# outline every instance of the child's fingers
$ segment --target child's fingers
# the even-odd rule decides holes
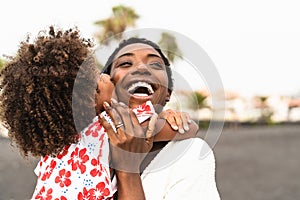
[[[165,118],[172,128],[172,129],[177,131],[179,129],[176,122],[174,115],[170,114],[172,115],[170,115]]]
[[[172,113],[175,120],[175,122],[178,127],[178,131],[181,135],[182,134],[185,132],[182,125],[182,116],[180,112],[173,111],[173,113]]]
[[[185,131],[189,131],[189,120],[190,122],[189,115],[186,113],[181,113],[182,124]]]

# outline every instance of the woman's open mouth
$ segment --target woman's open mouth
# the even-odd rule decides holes
[[[139,82],[135,82],[130,85],[129,86],[127,92],[128,90],[128,93],[134,96],[139,97],[146,97],[150,96],[154,93],[156,89],[154,85],[143,81],[137,81]]]

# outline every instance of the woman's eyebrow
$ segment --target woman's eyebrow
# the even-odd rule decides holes
[[[156,57],[162,59],[161,56],[160,56],[156,54],[152,54],[150,53],[146,56],[149,57]]]
[[[115,60],[118,59],[122,57],[129,56],[133,56],[135,54],[131,53],[125,53],[121,55],[116,58],[115,59]]]
[[[116,58],[115,60],[120,58],[123,57],[128,56],[132,56],[135,54],[131,53],[125,53],[121,55]],[[159,55],[151,53],[150,53],[146,55],[148,56],[146,57],[154,57],[161,58]]]

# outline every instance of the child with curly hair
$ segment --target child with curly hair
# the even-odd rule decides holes
[[[17,146],[24,157],[31,155],[35,157],[42,157],[35,170],[38,177],[37,184],[31,199],[112,199],[116,189],[110,178],[109,159],[109,148],[108,137],[104,128],[98,121],[98,115],[104,110],[103,102],[110,101],[114,87],[108,75],[101,74],[92,55],[93,42],[81,37],[77,28],[64,31],[60,30],[56,31],[51,25],[49,31],[40,33],[32,44],[28,40],[22,42],[16,56],[6,65],[0,73],[0,100],[1,120],[7,129],[9,137]],[[185,137],[193,137],[197,131],[192,132]],[[176,135],[177,131],[172,130],[169,125],[165,126]],[[170,121],[170,125],[178,125]],[[171,114],[175,116],[176,112]]]
[[[65,31],[57,31],[51,26],[49,32],[41,32],[34,42],[30,44],[29,37],[25,42],[21,42],[17,55],[5,66],[1,72],[1,115],[2,121],[8,130],[9,137],[19,148],[23,156],[31,155],[37,157],[42,157],[35,171],[38,176],[37,184],[32,199],[41,199],[81,199],[88,195],[93,196],[99,191],[104,199],[112,197],[113,193],[109,178],[109,168],[98,160],[101,148],[104,144],[106,136],[95,118],[95,90],[98,81],[109,89],[113,90],[113,85],[106,81],[107,77],[100,77],[100,71],[91,55],[93,45],[91,41],[82,38],[76,28]],[[80,86],[73,90],[75,82]],[[98,125],[96,131],[92,128],[94,124]],[[73,112],[77,114],[75,123]]]

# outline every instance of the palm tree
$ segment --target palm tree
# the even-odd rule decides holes
[[[120,41],[123,37],[123,33],[127,28],[131,27],[135,27],[137,18],[139,20],[139,16],[133,8],[128,7],[121,5],[119,5],[112,8],[112,15],[106,19],[96,21],[94,24],[100,28],[99,32],[95,33],[95,36],[99,43],[100,44],[109,45],[109,41],[108,38],[113,38],[117,41]],[[160,40],[158,43],[171,62],[174,62],[176,56],[180,58],[183,56],[177,44],[176,39],[173,35],[163,32]],[[103,64],[99,63],[99,67],[101,68]]]
[[[122,39],[122,33],[129,27],[135,27],[135,24],[136,20],[140,17],[136,13],[132,8],[121,5],[112,8],[112,15],[108,18],[103,20],[99,20],[94,23],[95,25],[100,27],[101,31],[95,34],[96,37],[99,43],[102,44],[108,45],[108,41],[107,39],[111,37],[115,37],[116,41]]]
[[[259,117],[258,122],[264,123],[271,124],[273,123],[272,118],[274,112],[270,106],[269,106],[267,102],[268,100],[268,96],[257,96],[256,98],[255,96],[256,102],[256,107],[260,109],[260,119]]]
[[[176,39],[173,35],[169,34],[170,33],[163,32],[161,38],[160,42],[159,40],[159,45],[160,45],[162,50],[164,51],[171,62],[175,62],[174,61],[176,57],[174,56],[179,56],[177,57],[182,58],[182,54],[177,44]]]
[[[206,100],[208,96],[208,95],[203,92],[199,91],[193,91],[190,96],[189,103],[191,109],[198,110],[204,108],[211,108],[207,105]]]
[[[208,93],[204,91],[194,91],[190,93],[189,92],[188,101],[189,108],[195,111],[196,111],[198,117],[197,117],[193,120],[196,120],[199,126],[200,127],[204,129],[208,128],[210,123],[210,120],[206,118],[203,118],[203,117],[200,113],[199,115],[199,111],[206,108],[207,109],[210,111],[213,109],[207,104]],[[201,119],[200,116],[200,114],[201,115]]]

